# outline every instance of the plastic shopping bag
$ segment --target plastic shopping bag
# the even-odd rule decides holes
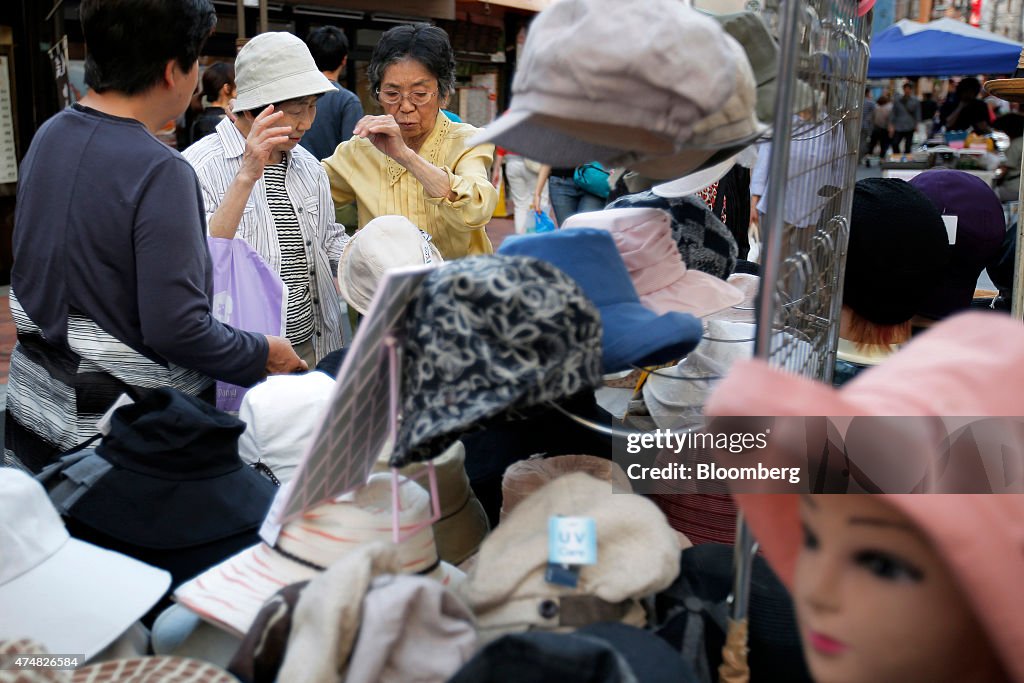
[[[534,210],[534,216],[535,222],[533,232],[538,233],[550,232],[556,229],[554,222],[546,211]]]
[[[213,287],[212,313],[217,320],[246,331],[279,336],[284,334],[287,299],[287,288],[281,279],[245,240],[207,237],[213,264]],[[218,381],[216,388],[216,405],[219,410],[237,411],[247,389]]]

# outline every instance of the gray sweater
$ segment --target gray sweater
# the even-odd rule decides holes
[[[904,132],[914,130],[921,118],[921,113],[920,102],[912,96],[901,96],[894,99],[893,104],[891,124],[894,130]]]
[[[193,169],[176,151],[159,142],[139,121],[111,116],[77,105],[52,117],[38,130],[21,168],[13,242],[12,285],[25,311],[51,346],[67,348],[69,311],[94,320],[102,329],[147,358],[165,367],[170,363],[234,384],[248,386],[264,378],[268,347],[264,336],[240,331],[217,321],[211,314],[212,270],[199,185]]]

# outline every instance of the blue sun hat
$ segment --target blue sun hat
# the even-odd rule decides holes
[[[689,314],[674,312],[659,315],[641,304],[626,267],[611,235],[606,231],[589,227],[541,234],[511,236],[503,242],[497,253],[508,255],[529,256],[549,262],[573,278],[599,310],[602,326],[602,355],[603,371],[607,374],[629,369],[635,366],[649,366],[680,359],[697,346],[702,336],[702,325],[699,319]]]

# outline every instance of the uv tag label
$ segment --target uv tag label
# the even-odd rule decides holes
[[[596,524],[594,518],[584,517],[550,517],[549,522],[549,563],[560,565],[592,565],[597,563],[597,551]]]

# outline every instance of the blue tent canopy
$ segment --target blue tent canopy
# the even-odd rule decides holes
[[[1015,70],[1021,51],[1021,44],[999,35],[990,33],[953,19],[943,18],[925,24],[908,20],[901,20],[872,39],[868,78],[878,78],[912,76],[948,76],[966,74],[1010,74]]]

